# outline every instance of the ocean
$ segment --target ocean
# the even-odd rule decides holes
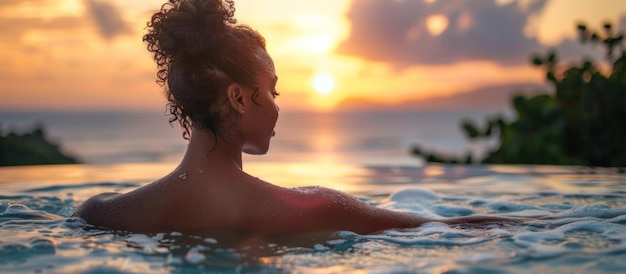
[[[490,147],[495,145],[494,140],[483,142],[469,143],[459,127],[461,119],[469,118],[479,122],[496,113],[485,111],[353,111],[320,113],[308,112],[281,112],[269,154],[261,156],[244,156],[244,161],[267,161],[271,162],[294,161],[332,161],[380,163],[420,163],[421,160],[410,155],[411,146],[415,145],[453,155],[471,151],[476,155],[481,155]],[[164,112],[122,112],[106,111],[7,112],[0,111],[0,128],[4,130],[26,130],[37,124],[43,125],[51,139],[61,145],[63,150],[88,164],[141,163],[167,163],[179,161],[186,148],[186,141],[182,137],[182,131],[177,124],[171,126]]]

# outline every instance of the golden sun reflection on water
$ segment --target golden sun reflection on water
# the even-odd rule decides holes
[[[444,174],[444,169],[442,166],[438,165],[430,165],[425,167],[424,174],[428,177],[436,177],[441,175]]]
[[[175,168],[177,164],[171,163],[126,163],[115,165],[52,165],[30,166],[4,167],[0,167],[0,186],[5,187],[14,183],[29,183],[64,184],[71,184],[108,181],[128,181],[135,182],[149,180],[159,178]]]
[[[62,187],[88,185],[106,182],[116,182],[131,183],[123,188],[133,187],[133,184],[142,185],[153,181],[168,173],[176,167],[176,163],[124,163],[126,164],[108,165],[48,165],[34,166],[0,167],[0,193],[6,193],[43,188],[54,187]],[[91,186],[77,188],[71,191],[73,198],[79,200],[84,200],[94,195],[107,191],[111,191],[110,187]],[[127,192],[127,190],[118,189],[117,191]]]

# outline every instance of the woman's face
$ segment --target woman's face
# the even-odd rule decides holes
[[[243,151],[249,154],[253,154],[258,155],[267,153],[269,146],[270,140],[275,134],[274,128],[276,124],[278,116],[279,108],[275,101],[277,95],[276,86],[278,78],[276,74],[273,62],[265,50],[259,49],[257,56],[262,67],[256,77],[256,87],[246,87],[245,93],[249,100],[241,117],[241,129],[240,131],[244,138]]]

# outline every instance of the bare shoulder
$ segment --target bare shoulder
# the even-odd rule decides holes
[[[274,189],[275,199],[271,199],[261,207],[257,206],[252,217],[245,219],[252,221],[246,224],[254,230],[267,234],[284,234],[295,233],[349,230],[360,233],[368,233],[389,227],[388,219],[398,216],[376,208],[346,193],[328,188],[312,186],[314,187],[280,188]]]
[[[312,210],[322,210],[325,208],[331,208],[339,206],[343,208],[358,207],[363,207],[367,205],[355,197],[346,193],[336,190],[328,188],[316,186],[309,186],[307,187],[302,187],[287,189],[285,190],[286,196],[284,200],[287,204],[296,207],[303,207]]]
[[[122,194],[110,192],[96,195],[88,199],[75,210],[72,216],[77,217],[84,219],[87,223],[93,224],[100,223],[99,221],[102,217],[102,213],[107,212],[107,208],[111,206],[107,205],[115,198],[120,196]]]
[[[98,209],[100,207],[105,203],[121,195],[120,193],[110,192],[106,192],[108,193],[103,193],[93,196],[88,199],[81,205],[77,208],[73,215],[77,215],[82,213],[88,210]]]

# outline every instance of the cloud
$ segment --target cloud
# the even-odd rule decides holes
[[[66,30],[70,31],[78,29],[80,26],[81,21],[72,17],[59,17],[47,19],[39,18],[4,18],[0,17],[0,25],[5,26],[11,26],[4,28],[0,28],[0,35],[10,41],[14,42],[20,38],[20,36],[30,30],[55,31],[62,30]]]
[[[128,24],[124,21],[120,12],[115,6],[108,2],[91,0],[86,0],[85,2],[89,17],[93,18],[100,33],[105,39],[113,39],[115,36],[132,33],[131,29]]]
[[[122,14],[112,3],[93,0],[87,0],[83,1],[84,7],[84,13],[72,14],[64,13],[58,9],[53,9],[61,4],[57,1],[29,0],[5,0],[0,6],[0,25],[8,27],[0,28],[0,36],[7,38],[13,41],[20,40],[25,33],[35,30],[45,34],[61,31],[74,31],[85,28],[85,22],[90,19],[95,25],[98,30],[98,34],[108,40],[120,35],[128,34],[132,34],[131,28],[128,23],[123,20]],[[28,7],[28,12],[24,12],[18,9],[18,4]],[[39,13],[45,14],[47,16],[38,16]]]
[[[540,11],[545,4],[545,0],[533,1],[524,6],[515,2],[499,5],[492,1],[437,0],[431,3],[424,1],[402,0],[391,1],[387,0],[360,0],[353,2],[348,17],[352,26],[349,36],[339,47],[337,51],[342,54],[360,56],[370,60],[388,62],[400,67],[416,64],[440,65],[468,61],[493,61],[505,65],[528,64],[528,55],[544,48],[534,39],[528,37],[523,33],[530,16]]]
[[[349,98],[339,103],[341,109],[386,109],[397,110],[401,109],[412,110],[418,109],[423,110],[485,110],[497,112],[501,112],[510,110],[510,101],[514,96],[519,95],[530,96],[536,94],[543,93],[551,88],[548,84],[526,83],[514,83],[510,84],[504,84],[490,85],[461,91],[457,93],[446,95],[435,95],[430,97],[419,99],[411,99],[401,102],[385,104],[379,101],[355,98]]]

